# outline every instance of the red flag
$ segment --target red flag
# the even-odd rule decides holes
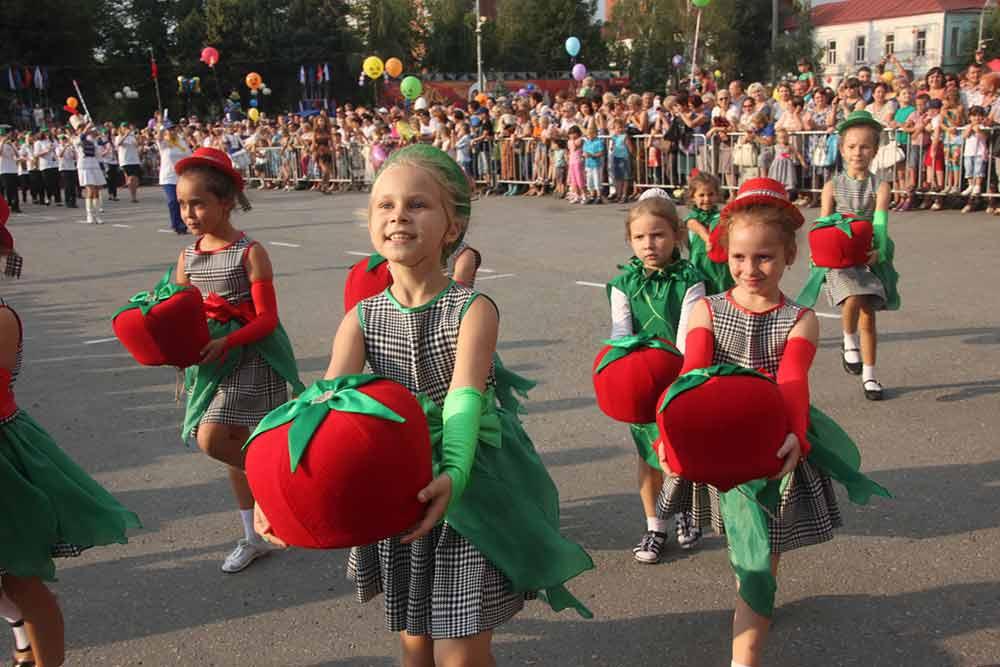
[[[151,78],[155,80],[158,78],[158,67],[155,58],[151,57]]]
[[[323,78],[322,66],[321,65],[317,65],[316,72],[316,81],[318,82],[322,82]]]
[[[23,80],[24,84],[24,88],[31,88],[33,79],[33,75],[29,67],[24,67],[24,75]]]

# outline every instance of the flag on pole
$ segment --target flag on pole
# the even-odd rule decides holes
[[[316,77],[316,82],[318,83],[323,81],[323,69],[321,65],[317,64]]]
[[[31,88],[32,84],[32,75],[30,67],[25,66],[24,69],[23,87],[26,89]]]
[[[299,79],[300,84],[304,86],[306,83],[306,78],[304,66],[300,66]]]
[[[158,67],[154,57],[151,52],[151,64],[150,62],[151,70],[151,78],[155,80],[158,79]]]
[[[34,74],[34,84],[36,89],[41,90],[44,88],[44,82],[42,72],[39,66],[36,66]]]
[[[329,82],[330,80],[330,74],[329,70],[328,63],[325,63],[323,67],[323,75],[324,81]]]

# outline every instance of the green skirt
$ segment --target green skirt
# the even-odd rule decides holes
[[[38,577],[50,581],[55,580],[55,567],[51,556],[67,544],[80,548],[127,542],[127,529],[142,527],[138,517],[125,508],[60,449],[45,431],[22,409],[14,418],[0,426],[0,556],[0,569],[18,577]]]

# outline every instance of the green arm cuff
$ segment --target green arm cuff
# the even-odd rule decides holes
[[[441,471],[449,475],[452,481],[452,491],[449,508],[454,507],[464,493],[471,471],[478,441],[483,398],[483,393],[469,386],[449,391],[445,399],[442,410],[443,429],[442,436],[442,462]]]

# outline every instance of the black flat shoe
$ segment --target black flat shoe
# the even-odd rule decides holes
[[[880,401],[883,397],[883,388],[879,382],[875,380],[866,380],[863,384],[863,388],[866,399],[873,401]]]
[[[859,352],[861,351],[856,349],[850,350],[842,349],[842,361],[844,370],[849,374],[856,375],[861,375],[863,363],[859,361],[855,363],[847,361],[846,356],[846,352],[850,351],[853,352]]]

